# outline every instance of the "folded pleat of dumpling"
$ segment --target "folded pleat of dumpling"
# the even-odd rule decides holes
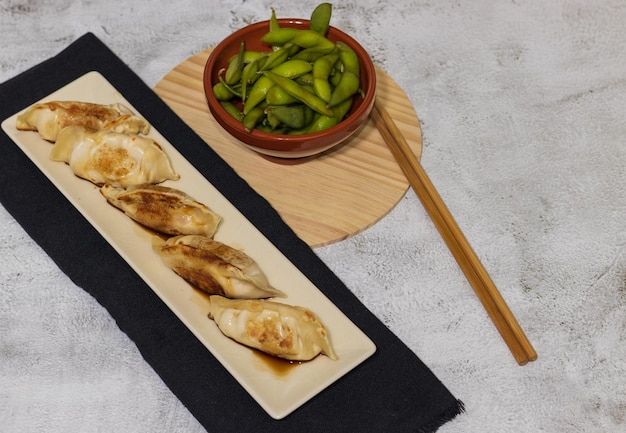
[[[160,185],[146,184],[137,185],[126,188],[116,187],[108,184],[101,187],[100,191],[110,204],[118,208],[131,218],[141,224],[158,232],[170,235],[200,235],[212,237],[215,233],[222,218],[204,204],[197,201],[184,192],[177,189]]]
[[[223,243],[204,236],[194,235],[182,235],[163,240],[157,237],[153,238],[153,248],[160,256],[165,264],[192,285],[210,294],[221,295],[230,298],[252,299],[265,298],[276,296],[286,296],[283,292],[272,286],[256,261],[242,251],[233,248]]]
[[[274,356],[295,361],[308,361],[321,353],[334,360],[338,358],[330,342],[326,329],[314,313],[308,309],[300,306],[294,306],[266,300],[233,300],[218,296],[210,296],[209,318],[213,319],[223,334],[242,344],[257,349]]]
[[[180,177],[174,170],[171,162],[168,156],[157,142],[148,137],[105,130],[95,130],[81,126],[70,126],[61,131],[50,153],[50,158],[55,161],[67,162],[76,175],[99,185],[108,184],[118,187],[125,187],[146,183],[156,184],[168,180],[176,180]]]
[[[75,101],[53,101],[44,103],[35,104],[19,115],[16,120],[16,128],[20,130],[37,131],[43,139],[54,142],[57,138],[59,133],[67,126],[84,126],[93,129],[103,129],[132,134],[146,134],[150,127],[146,120],[136,115],[132,111],[122,104],[116,104],[104,105],[92,103]]]

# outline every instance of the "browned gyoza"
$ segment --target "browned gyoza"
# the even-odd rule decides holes
[[[299,361],[308,361],[321,353],[334,360],[338,358],[331,344],[325,327],[314,313],[307,308],[280,303],[267,300],[233,300],[218,296],[210,296],[209,318],[213,319],[223,334],[242,344],[262,351],[271,355],[290,360]]]
[[[163,240],[154,236],[153,248],[161,257],[164,263],[192,285],[210,294],[215,294],[233,298],[251,299],[256,298],[266,298],[276,296],[284,296],[283,292],[272,286],[256,261],[242,251],[238,250],[220,242],[204,236],[194,235],[184,235]]]
[[[140,184],[126,189],[105,184],[100,190],[109,203],[125,212],[130,218],[155,231],[169,235],[201,235],[209,237],[213,237],[222,218],[206,206],[182,191],[167,186],[148,184]]]
[[[82,126],[97,130],[102,129],[131,134],[146,134],[151,128],[146,120],[133,114],[131,110],[121,104],[102,105],[93,103],[74,101],[53,101],[34,105],[16,118],[16,128],[20,130],[37,131],[42,138],[52,142],[56,141],[58,134],[67,126]]]
[[[108,184],[124,188],[134,185],[146,183],[156,184],[168,180],[178,180],[180,176],[176,173],[168,156],[157,142],[148,137],[105,130],[95,130],[81,126],[69,126],[62,130],[50,152],[50,158],[55,161],[67,162],[76,175],[99,185]]]

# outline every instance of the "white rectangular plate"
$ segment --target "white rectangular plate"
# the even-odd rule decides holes
[[[245,347],[224,336],[207,316],[208,304],[206,296],[192,288],[165,265],[152,249],[150,234],[115,208],[108,204],[95,185],[75,176],[67,164],[51,161],[49,155],[52,144],[41,139],[36,132],[18,131],[15,127],[17,113],[2,122],[2,128],[53,183],[133,268],[178,317],[238,381],[270,416],[276,419],[285,417],[373,354],[376,349],[372,341],[357,327],[263,235],[157,131],[153,124],[149,135],[159,143],[171,159],[175,169],[182,177],[177,181],[168,181],[164,184],[184,191],[222,216],[223,220],[214,239],[243,250],[258,262],[273,285],[288,295],[281,302],[308,307],[317,314],[326,327],[340,360],[334,361],[322,356],[286,369],[278,369],[251,349]],[[57,100],[75,100],[102,104],[121,103],[137,112],[123,96],[98,72],[90,72],[37,102]]]

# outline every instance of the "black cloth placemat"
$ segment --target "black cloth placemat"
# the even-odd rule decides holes
[[[215,153],[124,63],[93,34],[87,33],[57,55],[0,85],[0,121],[5,119],[88,72],[98,70],[153,125],[332,301],[373,340],[377,347],[376,354],[284,419],[275,421],[260,407],[92,226],[83,217],[3,131],[0,136],[2,155],[0,159],[0,201],[28,233],[69,277],[107,309],[118,325],[135,343],[144,358],[172,391],[209,432],[384,432],[431,432],[463,411],[463,406],[413,352],[392,333],[360,302],[303,241],[296,236],[264,198],[260,196]]]

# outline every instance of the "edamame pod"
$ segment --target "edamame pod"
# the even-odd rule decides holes
[[[266,96],[266,100],[269,105],[288,105],[300,102],[295,98],[278,86],[274,86],[269,89]]]
[[[284,77],[289,78],[296,78],[306,74],[312,71],[314,66],[309,63],[303,60],[294,59],[290,59],[271,69],[271,72]]]
[[[261,56],[260,56],[251,62],[245,65],[242,72],[241,81],[241,97],[244,103],[247,98],[248,92],[248,87],[254,84],[261,75],[258,73],[260,65],[264,60],[267,54],[266,52]]]
[[[359,89],[359,85],[360,81],[358,76],[351,72],[345,71],[342,75],[340,80],[338,84],[334,89],[328,102],[328,107],[332,108],[349,98],[356,94]]]
[[[262,102],[265,98],[270,88],[275,85],[274,81],[268,77],[262,75],[254,84],[250,90],[249,94],[247,98],[244,103],[243,111],[244,115],[248,114],[253,108]]]
[[[271,128],[272,130],[276,130],[282,124],[279,118],[275,115],[273,111],[269,110],[270,111],[266,110],[265,113],[265,124]]]
[[[230,85],[235,84],[240,81],[241,77],[242,70],[244,65],[243,60],[245,49],[245,43],[241,41],[238,54],[229,61],[229,65],[225,73],[224,78],[226,83]]]
[[[225,109],[225,111],[235,119],[239,121],[243,120],[242,119],[242,114],[241,112],[232,102],[228,101],[219,101],[220,105]]]
[[[243,54],[243,59],[242,59],[244,66],[256,60],[260,57],[264,56],[266,53],[264,52],[252,50],[245,50]]]
[[[261,42],[270,44],[275,45],[283,45],[290,41],[290,40],[294,38],[299,30],[294,28],[279,28],[272,30],[265,34],[261,38]]]
[[[323,47],[316,47],[306,48],[302,49],[292,56],[293,59],[297,59],[304,60],[308,62],[314,62],[321,57],[332,52],[336,51],[336,47],[325,46]]]
[[[306,130],[306,133],[310,133],[317,132],[327,129],[336,125],[344,118],[352,106],[353,102],[353,98],[348,98],[333,108],[333,116],[327,116],[323,115],[318,117]]]
[[[292,44],[288,43],[283,46],[267,54],[263,59],[259,59],[258,62],[259,66],[258,71],[261,72],[265,70],[269,70],[274,68],[280,65],[286,61],[289,56]]]
[[[268,116],[274,116],[279,122],[281,124],[293,129],[298,129],[303,128],[311,122],[315,112],[309,107],[305,105],[290,105],[288,106],[268,106],[265,111]]]
[[[271,15],[270,19],[269,26],[270,31],[275,31],[281,28],[277,18],[274,7],[271,7]]]
[[[295,81],[299,84],[305,86],[303,85],[309,86],[313,86],[313,81],[314,81],[312,73],[308,73],[296,78]]]
[[[258,124],[262,121],[265,115],[264,108],[258,105],[253,108],[246,114],[244,114],[242,120],[244,128],[249,132],[253,130],[256,126]]]
[[[309,29],[281,28],[275,31],[271,31],[262,36],[261,41],[265,43],[283,45],[290,42],[300,47],[305,48],[319,47],[322,48],[330,48],[334,47],[334,43],[329,40],[325,37]]]
[[[315,47],[319,49],[333,49],[335,44],[325,37],[311,30],[300,30],[290,42],[303,48],[311,48]]]
[[[344,72],[346,71],[351,72],[358,76],[360,73],[360,65],[358,57],[355,51],[342,41],[337,41],[336,46],[339,52],[339,56],[344,68]]]
[[[222,76],[221,75],[217,78],[219,79],[219,84],[224,88],[228,89],[228,91],[234,95],[234,96],[241,97],[240,86],[241,85],[237,84],[233,86],[227,85]],[[218,92],[222,91],[222,89],[218,88]]]
[[[338,68],[334,68],[329,77],[329,81],[331,85],[331,86],[336,87],[339,83],[341,79],[342,73],[340,69]]]
[[[310,29],[322,35],[326,35],[329,25],[332,13],[332,5],[329,3],[321,3],[314,9],[311,15],[310,20]]]
[[[222,101],[226,101],[230,100],[235,96],[224,82],[220,81],[214,85],[212,89],[213,93],[218,100]]]
[[[329,76],[335,64],[339,58],[339,54],[335,52],[324,56],[315,61],[312,68],[313,78],[313,85],[315,92],[320,98],[326,102],[330,101],[332,90],[329,80]]]
[[[332,110],[326,106],[326,102],[322,100],[318,97],[302,88],[299,84],[292,80],[275,74],[269,71],[265,71],[263,74],[288,93],[315,111],[332,117],[333,113]]]
[[[333,107],[339,104],[348,98],[352,97],[359,90],[360,80],[360,66],[358,57],[352,49],[344,43],[339,40],[336,44],[339,51],[339,58],[343,66],[343,72],[340,81],[334,89],[328,103],[328,107]]]

